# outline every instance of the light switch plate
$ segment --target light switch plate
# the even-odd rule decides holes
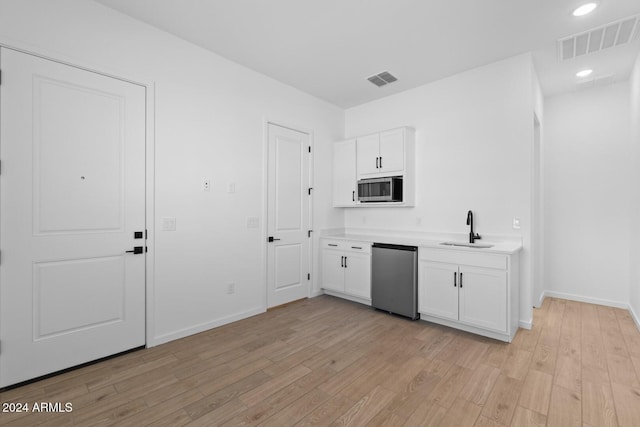
[[[512,224],[513,229],[520,229],[520,218],[513,218],[513,226]]]
[[[176,229],[176,218],[174,217],[165,217],[161,218],[161,230],[164,231],[175,231]]]
[[[246,227],[249,228],[259,228],[259,218],[257,217],[247,217],[246,220]]]
[[[208,192],[210,191],[211,187],[211,180],[208,178],[204,178],[203,181],[203,191]]]

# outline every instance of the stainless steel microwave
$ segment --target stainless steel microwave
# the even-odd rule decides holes
[[[358,200],[361,202],[403,202],[403,176],[394,176],[392,177],[362,179],[358,181]]]

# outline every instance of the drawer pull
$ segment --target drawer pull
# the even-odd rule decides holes
[[[361,247],[353,246],[350,248],[357,249],[364,249]]]
[[[336,247],[339,245],[335,244],[328,244],[328,246]]]

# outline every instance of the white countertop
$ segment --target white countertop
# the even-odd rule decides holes
[[[442,245],[443,242],[452,242],[468,244],[468,235],[457,233],[440,233],[418,232],[411,233],[380,230],[356,230],[336,231],[328,230],[322,233],[320,237],[333,239],[357,241],[369,243],[383,243],[403,245],[433,248],[445,250],[467,251],[488,253],[511,254],[518,252],[523,248],[520,236],[494,236],[490,235],[484,236],[476,242],[479,245],[494,245],[488,248],[446,245]]]

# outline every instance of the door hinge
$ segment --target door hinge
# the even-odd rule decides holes
[[[311,277],[309,272],[307,275],[307,280],[310,280]]]
[[[308,230],[308,236],[310,239],[311,236],[311,232],[312,234],[313,230]]]
[[[308,188],[308,195],[311,195],[311,191],[313,190],[313,187],[309,187],[311,188]]]

